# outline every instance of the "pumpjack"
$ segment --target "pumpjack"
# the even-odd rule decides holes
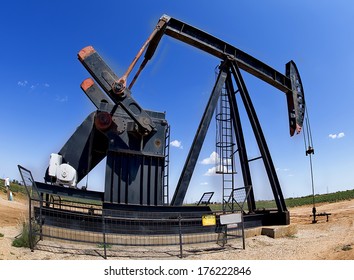
[[[136,56],[124,75],[120,78],[116,75],[92,46],[85,47],[78,54],[78,59],[93,77],[82,81],[81,88],[96,108],[82,123],[67,141],[58,153],[51,155],[49,167],[45,173],[45,183],[37,182],[39,189],[47,193],[54,190],[58,193],[70,192],[80,197],[95,197],[103,200],[103,208],[112,209],[128,209],[132,211],[175,211],[188,213],[195,211],[211,212],[209,206],[182,206],[205,138],[219,99],[223,91],[228,103],[232,129],[235,136],[240,165],[244,186],[253,186],[244,136],[236,96],[240,96],[249,119],[264,165],[277,208],[257,210],[253,187],[247,194],[247,212],[244,221],[259,225],[285,225],[290,223],[289,215],[275,168],[259,121],[246,86],[241,74],[241,69],[271,85],[286,94],[290,132],[291,136],[300,132],[303,124],[305,105],[304,92],[298,69],[292,60],[285,65],[285,74],[281,73],[243,51],[213,36],[186,23],[164,14],[159,20],[155,28]],[[167,35],[207,53],[221,60],[216,80],[171,200],[168,196],[168,186],[166,179],[168,167],[169,126],[164,113],[143,109],[133,97],[131,90],[141,72],[153,56],[163,35]],[[105,186],[103,194],[88,190],[76,189],[76,184],[86,176],[106,156]],[[129,85],[127,81],[136,64],[144,54],[144,59]]]

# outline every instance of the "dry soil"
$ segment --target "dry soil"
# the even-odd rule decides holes
[[[230,241],[223,249],[215,244],[202,244],[184,247],[184,259],[214,259],[269,260],[354,260],[354,200],[340,202],[317,205],[318,213],[322,212],[331,213],[328,223],[325,217],[318,217],[317,224],[312,224],[311,212],[312,206],[290,208],[291,224],[296,226],[297,233],[280,238],[272,238],[262,235],[246,237],[246,249],[242,250],[236,241]],[[28,214],[28,203],[26,197],[19,195],[14,196],[14,201],[8,201],[5,193],[0,193],[0,235],[0,260],[51,260],[102,259],[102,248],[93,249],[77,243],[73,244],[59,241],[40,241],[33,252],[27,248],[16,248],[11,245],[13,240],[21,233],[22,225]],[[156,258],[169,259],[177,259],[179,252],[178,248],[169,249],[163,248],[128,248],[124,247],[116,251],[113,255],[108,253],[108,259],[152,259]]]

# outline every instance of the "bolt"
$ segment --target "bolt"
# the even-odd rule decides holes
[[[121,95],[123,92],[125,88],[123,83],[119,82],[114,82],[112,87],[115,94],[116,93]]]

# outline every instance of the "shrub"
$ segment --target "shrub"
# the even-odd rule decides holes
[[[35,244],[36,241],[38,241],[38,236],[34,234],[30,235],[30,230],[29,223],[27,222],[23,222],[22,232],[21,233],[19,237],[14,240],[13,239],[12,246],[17,247],[23,247],[30,248],[31,246],[31,244]]]

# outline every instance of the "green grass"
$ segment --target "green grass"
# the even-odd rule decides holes
[[[4,234],[2,233],[0,233],[0,237],[4,237]]]
[[[96,245],[98,246],[96,247],[100,248],[104,248],[104,244],[102,243]],[[106,244],[106,249],[108,249],[112,248],[112,245],[110,244]]]
[[[33,234],[32,237],[32,241],[30,235],[29,223],[25,222],[23,222],[22,232],[21,233],[19,237],[13,240],[12,245],[12,246],[17,247],[21,247],[30,248],[31,242],[31,240],[33,245],[39,238],[37,235]],[[37,225],[32,225],[35,226],[39,226]]]

